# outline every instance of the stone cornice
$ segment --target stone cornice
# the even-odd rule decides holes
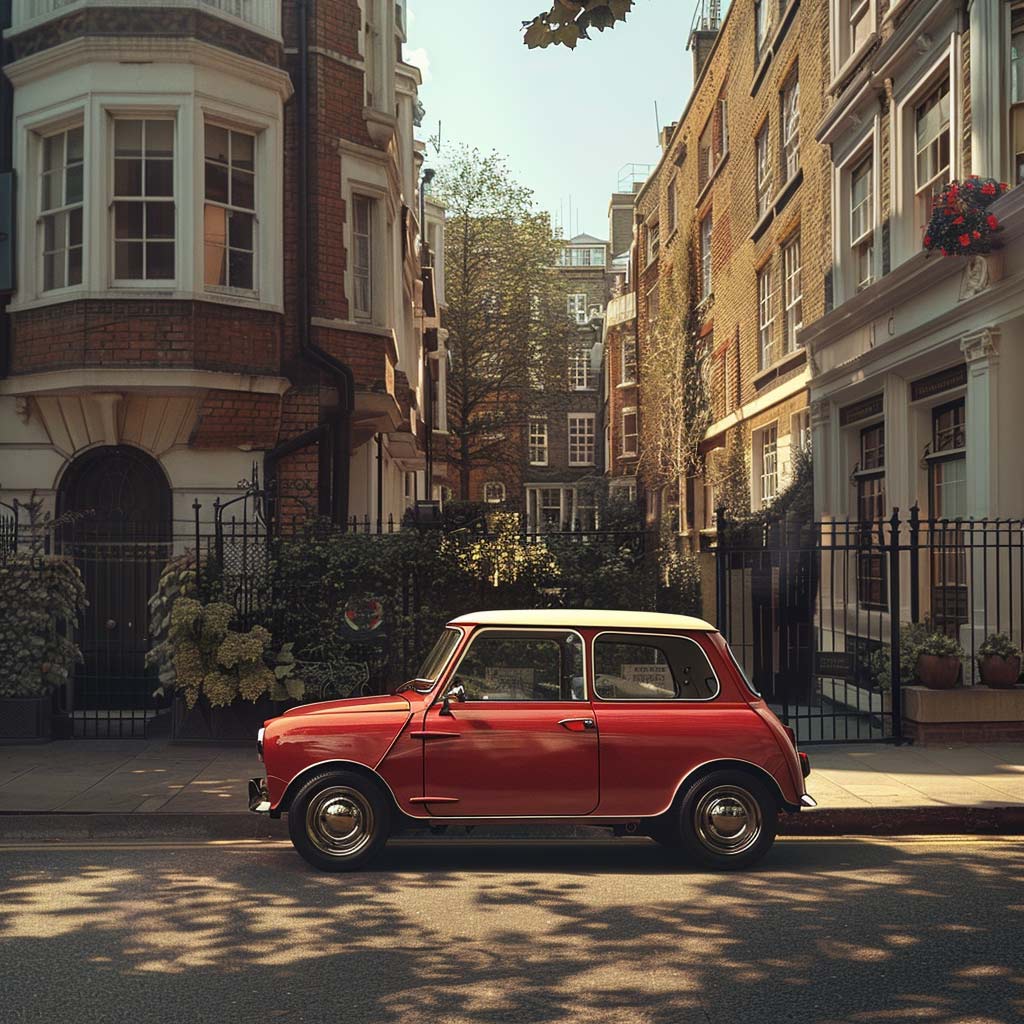
[[[163,392],[176,391],[218,390],[282,396],[291,388],[291,381],[283,377],[200,370],[134,367],[130,368],[84,368],[22,374],[0,381],[0,396],[56,394],[99,390]]]
[[[62,71],[90,63],[175,63],[190,64],[210,70],[228,73],[241,80],[276,91],[283,101],[289,99],[293,91],[290,76],[281,69],[196,39],[159,36],[131,37],[106,37],[88,36],[67,41],[5,65],[3,71],[15,87],[46,79]]]

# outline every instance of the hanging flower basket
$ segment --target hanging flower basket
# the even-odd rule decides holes
[[[989,206],[1008,189],[1008,185],[994,179],[972,176],[964,181],[951,181],[934,200],[931,217],[923,239],[924,248],[930,251],[940,251],[944,256],[988,254],[994,247],[994,236],[1001,228],[997,217],[988,210]]]

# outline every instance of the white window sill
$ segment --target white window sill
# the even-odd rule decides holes
[[[43,293],[38,297],[21,301],[16,297],[7,307],[8,312],[15,313],[78,301],[143,301],[166,300],[203,302],[282,313],[284,308],[279,304],[263,301],[257,297],[240,294],[224,294],[206,291],[193,291],[178,289],[172,286],[167,289],[150,286],[137,288],[117,287],[96,291],[77,287]]]
[[[617,390],[622,390],[637,387],[637,382],[635,378],[628,381],[623,381],[619,383],[615,386]]]
[[[868,51],[878,40],[879,36],[877,31],[872,31],[858,49],[844,59],[834,74],[833,79],[827,84],[826,91],[833,96],[839,89],[841,85],[849,76],[851,72],[860,62]]]

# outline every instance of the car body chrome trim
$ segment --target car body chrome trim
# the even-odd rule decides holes
[[[815,799],[805,792],[800,799],[800,803],[803,807],[812,808],[817,807],[817,803]]]

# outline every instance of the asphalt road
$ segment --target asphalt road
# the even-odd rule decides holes
[[[686,870],[667,852],[643,840],[528,843],[406,840],[393,844],[374,872],[345,876],[316,874],[284,843],[6,844],[0,847],[0,1017],[4,1024],[235,1022],[402,1022],[630,1022],[639,1024],[922,1021],[928,1024],[1007,1024],[1024,1020],[1024,841],[933,837],[918,840],[782,839],[760,870],[720,876]]]

